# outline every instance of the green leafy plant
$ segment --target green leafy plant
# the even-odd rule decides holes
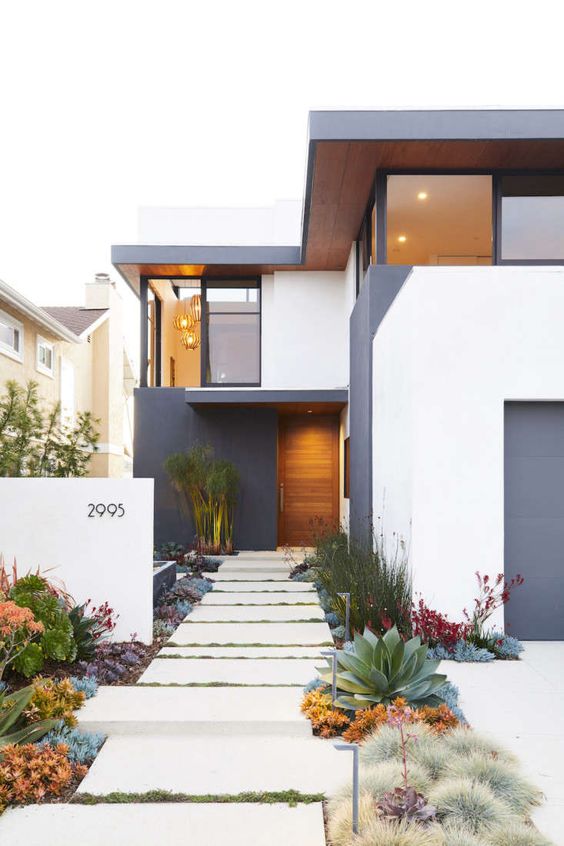
[[[29,608],[33,613],[35,620],[43,624],[44,630],[38,641],[29,643],[17,656],[13,663],[14,669],[28,678],[40,671],[46,659],[69,662],[76,660],[76,645],[71,621],[64,605],[64,600],[53,591],[45,578],[36,574],[30,574],[18,579],[10,591],[10,597],[18,606]]]
[[[356,634],[354,639],[355,655],[341,650],[337,650],[337,686],[339,694],[336,704],[346,710],[357,710],[371,707],[375,703],[390,704],[396,697],[403,697],[407,702],[417,705],[439,705],[443,701],[435,693],[446,682],[446,676],[435,672],[441,662],[426,660],[428,648],[417,636],[404,643],[395,626],[381,638],[366,628],[363,635]],[[331,684],[332,672],[332,659],[326,659],[327,667],[319,669],[322,680]]]
[[[0,681],[6,668],[17,659],[18,655],[32,642],[33,638],[40,635],[45,631],[42,623],[35,620],[33,613],[29,608],[22,608],[12,601],[0,602]]]
[[[311,563],[316,579],[329,595],[332,607],[343,620],[345,616],[345,600],[338,594],[350,592],[350,621],[353,631],[362,632],[366,626],[380,634],[395,625],[404,637],[411,634],[412,583],[408,563],[407,549],[399,537],[394,536],[391,543],[393,551],[389,551],[382,531],[375,536],[372,544],[363,544],[349,538],[344,531],[327,531],[323,524],[319,524],[316,541],[316,551]]]
[[[13,744],[23,744],[37,741],[57,725],[57,720],[40,720],[28,725],[24,712],[29,705],[34,693],[34,686],[29,686],[9,695],[0,691],[0,760],[2,747]]]
[[[0,476],[18,477],[29,476],[80,477],[86,475],[92,455],[96,450],[99,439],[97,428],[99,421],[89,412],[78,412],[74,425],[67,425],[62,422],[60,404],[46,410],[42,405],[39,396],[37,383],[30,381],[24,388],[13,379],[5,383],[4,393],[0,398]]]
[[[174,487],[183,497],[192,513],[200,552],[219,553],[223,549],[230,554],[233,550],[233,532],[234,516],[239,484],[239,475],[233,464],[225,459],[215,459],[213,448],[209,446],[195,445],[189,451],[168,456],[164,465]]]

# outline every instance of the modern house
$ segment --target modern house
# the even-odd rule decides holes
[[[132,475],[133,430],[132,401],[135,379],[133,369],[123,340],[123,319],[121,298],[107,275],[99,273],[93,281],[85,285],[85,305],[78,307],[58,306],[38,307],[13,288],[0,281],[0,391],[10,378],[23,385],[31,380],[37,383],[41,399],[49,406],[60,403],[62,421],[72,425],[79,411],[90,411],[99,421],[100,440],[97,451],[91,458],[89,475],[97,477],[119,477]]]
[[[382,518],[386,544],[400,537],[408,544],[416,587],[431,604],[457,617],[473,600],[475,571],[524,575],[526,583],[507,606],[506,623],[514,634],[529,639],[562,639],[564,632],[564,110],[483,110],[475,111],[318,112],[310,114],[306,180],[300,243],[193,243],[177,223],[145,235],[145,244],[113,247],[112,262],[140,299],[141,387],[136,391],[134,475],[155,477],[157,541],[190,539],[191,530],[162,469],[165,457],[200,440],[237,464],[243,481],[235,537],[239,548],[265,549],[312,542],[311,520],[343,521],[357,537],[367,534],[368,520]]]

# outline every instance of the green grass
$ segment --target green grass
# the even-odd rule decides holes
[[[147,803],[188,803],[209,804],[246,803],[263,804],[286,803],[292,807],[301,804],[310,804],[324,801],[324,794],[304,794],[295,790],[290,790],[275,792],[245,792],[237,794],[196,794],[176,793],[164,790],[152,790],[141,793],[130,793],[118,791],[106,794],[77,793],[71,798],[70,803],[85,805],[112,804]]]

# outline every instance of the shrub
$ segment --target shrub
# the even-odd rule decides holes
[[[44,625],[35,619],[33,612],[27,607],[23,608],[12,601],[0,602],[0,681],[7,666],[16,660],[19,654],[30,644],[33,639],[44,632]]]
[[[0,807],[39,802],[50,796],[60,796],[75,776],[83,776],[87,769],[79,765],[72,766],[67,755],[67,747],[63,744],[56,747],[28,744],[19,746],[14,745],[5,747],[0,762]]]
[[[515,767],[493,757],[490,753],[475,752],[467,756],[453,758],[448,770],[448,774],[458,778],[465,777],[485,785],[500,799],[506,803],[514,811],[522,815],[527,815],[533,806],[540,804],[541,792],[533,785],[521,776]]]
[[[412,594],[411,579],[404,544],[396,537],[393,553],[388,555],[383,535],[376,537],[373,545],[363,545],[349,538],[344,531],[328,532],[320,527],[314,559],[316,579],[329,594],[331,607],[324,610],[334,610],[344,620],[345,604],[339,593],[347,592],[351,594],[350,620],[353,631],[363,631],[367,625],[375,632],[382,633],[395,624],[404,637],[411,634],[411,615]]]
[[[31,642],[18,654],[13,665],[18,672],[27,677],[34,675],[43,667],[45,659],[52,659],[58,661],[73,662],[76,657],[76,648],[71,621],[62,601],[54,592],[45,578],[35,574],[30,574],[16,581],[10,592],[10,597],[18,606],[28,608],[32,611],[36,621],[43,623],[44,629],[37,643]]]
[[[359,770],[359,781],[361,791],[371,794],[375,801],[380,798],[387,792],[402,783],[403,777],[403,766],[400,760],[391,760],[372,766],[361,766]],[[427,770],[422,766],[412,762],[409,766],[409,782],[417,790],[426,794],[431,786],[432,780]],[[339,791],[338,797],[350,797],[352,793],[352,784],[350,779],[344,788]]]
[[[70,677],[71,684],[77,692],[83,692],[86,699],[94,697],[97,692],[98,686],[96,677],[87,675],[81,678],[74,676]]]
[[[467,757],[476,752],[483,753],[505,762],[516,767],[518,766],[518,762],[515,756],[510,752],[492,741],[487,737],[467,728],[461,727],[445,734],[442,741],[449,754],[455,756]]]
[[[553,846],[555,845],[537,830],[533,826],[520,821],[507,822],[500,826],[495,826],[488,831],[488,843],[492,846]]]
[[[69,678],[60,680],[38,677],[32,683],[33,692],[29,703],[24,713],[27,720],[31,723],[46,719],[62,719],[67,726],[71,727],[76,725],[76,718],[73,712],[81,707],[85,700],[84,692],[75,690]]]
[[[32,725],[27,725],[24,716],[24,712],[31,700],[34,691],[32,686],[21,689],[8,696],[4,691],[0,691],[0,749],[8,745],[23,744],[38,740],[54,727],[56,720],[45,720],[36,722]]]
[[[67,756],[72,763],[83,764],[90,763],[96,756],[106,737],[103,733],[83,732],[76,728],[69,728],[62,720],[41,740],[41,745],[47,745],[54,747],[64,744],[67,748]]]
[[[487,833],[488,829],[497,824],[505,824],[511,822],[514,817],[509,807],[503,802],[486,786],[470,779],[464,778],[441,781],[430,791],[430,799],[437,810],[437,814],[440,820],[449,821],[468,828],[473,833]]]
[[[480,836],[473,833],[467,827],[447,823],[443,828],[445,839],[444,846],[490,846],[491,840],[486,841]]]
[[[364,709],[378,703],[388,704],[400,695],[410,703],[436,705],[441,701],[434,693],[446,680],[446,676],[435,673],[440,662],[426,660],[428,646],[422,645],[419,636],[404,643],[395,626],[379,638],[366,628],[363,635],[355,634],[355,656],[342,650],[337,650],[337,686],[339,691],[338,706],[347,710]],[[328,670],[320,670],[320,677],[327,682],[331,681],[332,659],[327,659]]]
[[[422,642],[426,642],[433,647],[440,645],[449,650],[453,649],[457,642],[464,639],[465,633],[468,628],[468,624],[450,622],[442,613],[429,609],[421,596],[417,604],[413,606],[411,617],[413,634],[421,637]]]

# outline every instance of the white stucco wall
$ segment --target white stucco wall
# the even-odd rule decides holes
[[[71,479],[41,478],[0,478],[0,547],[9,569],[15,557],[19,575],[38,569],[64,586],[79,605],[90,599],[96,607],[106,601],[120,615],[114,635],[116,640],[128,640],[133,632],[142,642],[152,642],[153,480],[93,478]],[[90,503],[123,503],[123,517],[105,515],[89,517]]]
[[[342,388],[347,386],[349,370],[348,329],[350,310],[346,272],[306,271],[282,271],[262,277],[262,387],[274,389]]]
[[[415,589],[422,592],[429,604],[458,619],[476,594],[474,571],[493,573],[503,571],[504,517],[504,400],[564,400],[564,267],[475,267],[471,268],[415,268],[382,323],[374,339],[373,430],[374,481],[373,498],[375,515],[380,515],[383,501],[386,532],[399,531],[410,543]]]

